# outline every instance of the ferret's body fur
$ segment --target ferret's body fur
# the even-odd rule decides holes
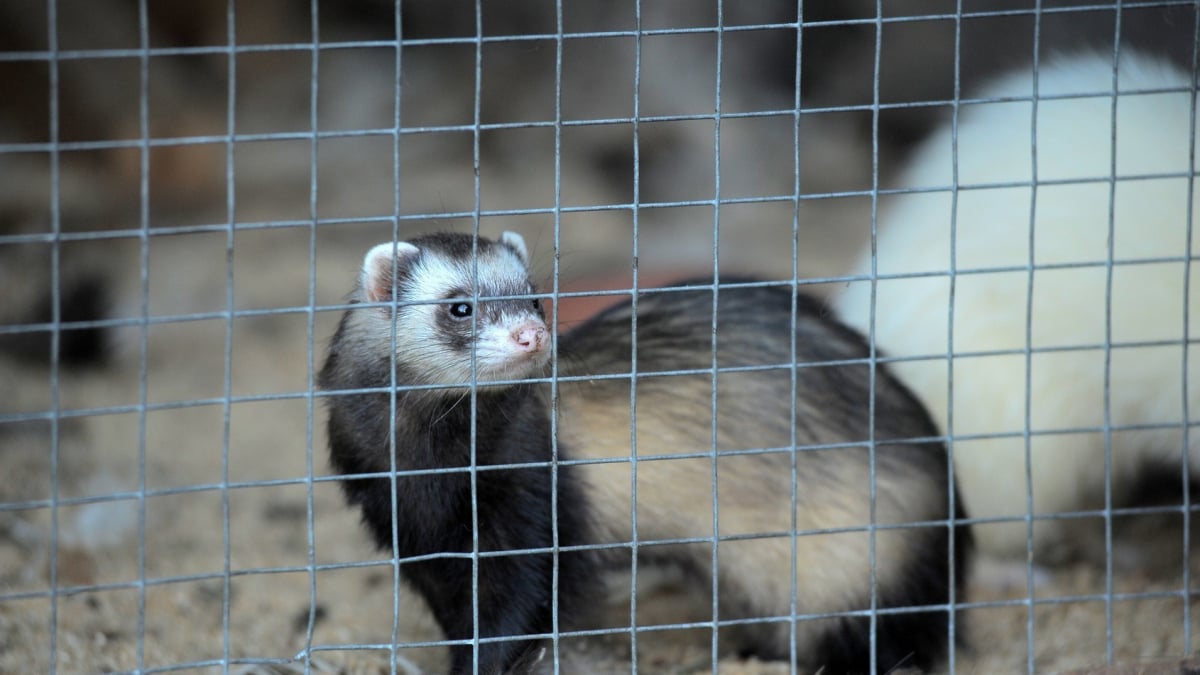
[[[1096,508],[1104,505],[1106,392],[1111,425],[1172,425],[1154,430],[1112,432],[1112,492],[1118,505],[1147,463],[1163,462],[1178,469],[1184,446],[1182,426],[1185,403],[1193,420],[1200,412],[1200,356],[1192,352],[1185,365],[1184,337],[1199,334],[1200,293],[1193,268],[1190,294],[1185,284],[1189,206],[1189,149],[1193,141],[1191,75],[1153,59],[1125,51],[1120,62],[1115,123],[1112,110],[1113,64],[1110,54],[1043,59],[1037,81],[1041,97],[1087,94],[1084,98],[1042,98],[1037,104],[1036,177],[1031,149],[1033,76],[1030,70],[1011,74],[978,91],[976,98],[1025,97],[1022,101],[962,106],[957,128],[957,209],[952,217],[952,132],[949,124],[923,143],[899,185],[942,190],[881,198],[877,274],[934,273],[909,279],[879,279],[873,321],[876,345],[897,357],[932,356],[927,360],[897,362],[894,370],[923,400],[941,428],[956,436],[1010,434],[1005,437],[955,440],[953,447],[957,478],[971,518],[1018,517],[1013,523],[980,525],[975,531],[982,550],[1001,556],[1026,555],[1026,419],[1028,398],[1033,511],[1040,514]],[[1078,555],[1074,521],[1038,520],[1033,531],[1035,553],[1046,560]],[[854,283],[836,301],[842,318],[866,334],[872,329],[870,283]],[[955,225],[953,328],[953,417],[951,429],[948,364],[952,218]],[[1111,349],[1106,389],[1105,351],[1110,219],[1112,224]],[[1033,354],[1026,382],[1027,323],[1030,348],[1093,347]],[[1190,434],[1192,475],[1200,469],[1200,434]],[[1031,218],[1034,265],[1060,265],[1029,274]],[[857,273],[871,273],[869,252],[858,263]],[[1128,91],[1182,89],[1171,93],[1133,94]],[[996,350],[1016,350],[1006,355],[967,356]],[[1091,433],[1038,433],[1090,428]],[[1004,271],[961,273],[986,268],[1008,268]],[[1165,341],[1156,347],[1123,345]],[[1114,139],[1116,182],[1112,188]],[[1189,375],[1185,402],[1182,377]]]
[[[870,452],[863,446],[792,451],[793,420],[796,445],[863,443],[869,440],[870,365],[807,365],[868,357],[861,337],[834,321],[816,302],[783,289],[748,287],[720,290],[716,342],[717,366],[762,368],[718,374],[714,426],[711,372],[654,376],[673,370],[711,371],[712,361],[712,290],[676,290],[639,296],[637,304],[636,416],[630,414],[632,305],[618,304],[559,339],[558,460],[624,459],[611,463],[558,465],[556,494],[551,489],[549,468],[481,470],[476,475],[480,551],[544,548],[552,546],[551,496],[557,494],[558,545],[616,544],[610,551],[560,554],[558,607],[565,627],[573,624],[603,586],[598,577],[606,566],[628,564],[629,543],[636,541],[639,559],[675,563],[705,579],[699,590],[711,589],[713,544],[656,542],[713,536],[713,440],[718,451],[773,451],[719,456],[715,470],[719,536],[774,534],[718,542],[719,619],[786,617],[791,613],[795,545],[795,604],[798,615],[862,611],[871,608],[870,524],[939,523],[874,531],[878,608],[945,604],[954,578],[961,584],[970,541],[961,529],[954,530],[955,556],[951,566],[950,488],[943,445],[927,442],[887,442],[937,434],[915,398],[880,368],[875,377],[875,517],[870,513]],[[320,379],[329,396],[331,458],[340,474],[389,471],[389,393],[339,395],[333,390],[391,386],[390,310],[376,306],[346,313]],[[548,462],[552,456],[549,384],[487,385],[481,373],[475,418],[477,464]],[[396,469],[467,467],[472,419],[468,391],[461,387],[396,393]],[[398,555],[471,551],[470,473],[396,477]],[[480,557],[478,601],[481,637],[545,633],[551,629],[551,555]],[[825,672],[868,672],[870,665],[869,618],[861,616],[796,621],[797,662]],[[949,647],[946,611],[882,613],[877,620],[877,669],[935,663]],[[471,560],[439,558],[402,565],[451,639],[472,638]],[[392,488],[388,478],[345,480],[348,499],[360,505],[380,547],[393,547]],[[783,621],[722,627],[747,654],[790,659],[790,623]],[[396,322],[396,384],[428,383],[419,346],[425,327],[406,324],[413,314]],[[529,294],[529,283],[494,284],[496,256],[515,258],[517,237],[507,232],[501,243],[479,240],[480,295]],[[511,668],[536,642],[483,642],[478,653],[480,673]],[[470,249],[470,237],[437,235],[408,242],[424,259]],[[471,670],[472,646],[452,647],[452,672]],[[795,321],[796,395],[792,397],[791,336]],[[461,285],[425,297],[470,296]],[[401,300],[418,300],[403,284],[396,285]],[[637,490],[636,537],[633,527],[634,470]],[[792,457],[798,481],[792,510]],[[636,465],[629,460],[636,439]],[[533,367],[526,376],[548,373]]]

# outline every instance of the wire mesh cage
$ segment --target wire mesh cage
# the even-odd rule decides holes
[[[874,672],[1113,672],[1196,667],[1192,617],[1192,296],[1197,57],[1200,16],[1193,1],[679,2],[660,0],[379,1],[9,0],[0,4],[0,280],[0,673],[313,672],[446,672],[454,648],[485,672],[487,649],[528,631],[538,645],[519,666],[532,672],[837,672],[818,655],[830,640]],[[486,548],[511,523],[478,527],[526,495],[481,496],[514,466],[405,467],[398,429],[389,427],[366,480],[329,462],[329,409],[363,391],[383,397],[386,419],[403,418],[409,392],[438,387],[403,380],[416,336],[397,317],[467,303],[471,330],[482,332],[489,302],[544,302],[546,372],[523,373],[548,390],[542,421],[553,454],[531,464],[554,481],[548,545]],[[404,550],[401,531],[437,510],[393,513],[407,484],[436,485],[441,474],[467,476],[466,550]],[[530,602],[523,589],[494,601],[486,570],[510,551],[548,562],[551,577],[533,629],[486,635],[486,611]],[[436,231],[485,237],[456,255],[462,283],[430,297],[402,289],[402,243]],[[320,386],[341,316],[386,316],[378,381]],[[493,440],[481,427],[493,386],[470,349],[453,399],[473,458]],[[468,600],[467,636],[447,639],[447,619],[410,578],[422,563]],[[478,281],[480,265],[520,250],[535,286],[496,292]],[[371,480],[385,486],[386,516],[373,539],[347,486]],[[930,614],[936,657],[923,664],[902,620]],[[605,563],[572,578],[569,555],[600,551]],[[580,485],[582,517],[559,520],[560,497]],[[364,269],[364,254],[383,241],[386,264]],[[559,582],[575,581],[581,599],[559,599]],[[431,331],[423,343],[445,348],[447,333]],[[820,519],[863,507],[859,520]],[[927,448],[919,462],[892,446]]]

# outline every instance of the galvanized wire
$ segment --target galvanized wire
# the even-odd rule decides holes
[[[1120,177],[1121,181],[1187,178],[1188,202],[1187,250],[1180,255],[1136,262],[1113,260],[1116,171],[1117,64],[1121,43],[1113,38],[1113,91],[1042,97],[1037,89],[1043,15],[1115,9],[1115,35],[1120,36],[1121,4],[963,12],[961,0],[955,12],[927,16],[885,17],[882,0],[876,2],[876,17],[838,22],[804,22],[802,13],[795,24],[726,25],[718,2],[716,26],[684,29],[643,29],[641,2],[636,3],[634,30],[564,32],[562,0],[555,1],[557,31],[539,35],[483,36],[483,3],[475,3],[476,35],[469,37],[321,42],[318,0],[310,0],[311,42],[294,44],[238,45],[234,0],[228,0],[227,46],[151,47],[147,0],[138,0],[139,48],[58,50],[58,3],[48,1],[47,50],[0,52],[0,62],[46,62],[49,74],[49,136],[46,142],[0,142],[0,154],[46,153],[50,159],[50,231],[0,235],[0,246],[52,243],[50,279],[53,314],[49,322],[0,325],[0,336],[50,331],[50,409],[0,414],[0,423],[48,421],[50,431],[49,498],[0,503],[0,513],[48,510],[50,514],[49,585],[45,591],[0,592],[0,603],[27,599],[48,599],[51,673],[57,671],[60,598],[97,591],[135,589],[138,596],[136,673],[170,672],[204,666],[284,664],[288,657],[234,658],[231,633],[233,579],[300,571],[308,575],[309,612],[300,656],[306,673],[313,669],[313,654],[336,650],[383,650],[390,654],[389,669],[397,673],[396,654],[403,647],[432,646],[447,643],[403,641],[400,639],[401,572],[404,563],[427,558],[398,555],[347,563],[318,563],[314,487],[340,478],[320,475],[314,447],[317,400],[337,395],[381,390],[316,392],[313,365],[320,338],[314,325],[318,312],[344,312],[346,304],[318,305],[316,279],[318,231],[363,222],[389,223],[395,239],[401,238],[401,225],[469,217],[477,234],[483,217],[549,215],[553,217],[554,269],[549,296],[557,314],[559,300],[582,297],[631,297],[635,309],[643,291],[638,261],[642,211],[700,206],[712,208],[712,274],[720,284],[721,208],[774,202],[793,204],[791,277],[782,284],[797,294],[805,286],[831,282],[869,282],[946,275],[950,283],[946,354],[895,358],[877,352],[872,338],[869,358],[847,360],[844,365],[870,364],[873,393],[877,366],[932,357],[949,363],[974,356],[1021,355],[1025,360],[1025,429],[993,434],[955,434],[953,405],[944,438],[906,439],[904,442],[949,441],[951,472],[954,466],[954,442],[987,438],[1022,438],[1026,460],[1026,515],[893,525],[875,523],[875,402],[872,394],[868,444],[871,464],[871,521],[860,528],[835,529],[870,533],[871,595],[868,609],[838,614],[806,614],[798,610],[803,589],[796,588],[797,537],[803,534],[794,523],[790,531],[721,537],[717,459],[738,454],[791,453],[793,519],[798,487],[796,452],[835,447],[862,447],[861,443],[717,451],[717,379],[720,372],[745,372],[754,369],[718,368],[716,351],[718,294],[713,290],[713,358],[709,370],[639,373],[635,349],[629,373],[611,377],[630,378],[631,541],[622,545],[632,553],[629,624],[620,628],[568,631],[561,625],[558,605],[559,554],[609,546],[562,546],[555,518],[552,548],[531,552],[553,553],[552,649],[554,672],[559,672],[563,636],[628,635],[633,646],[630,671],[637,673],[638,634],[686,628],[711,629],[711,657],[716,661],[721,629],[782,620],[793,628],[789,647],[794,662],[798,621],[835,616],[869,617],[872,668],[879,617],[915,610],[879,607],[874,539],[879,531],[972,523],[1025,522],[1030,561],[1026,567],[1026,598],[1006,601],[970,602],[955,594],[953,582],[947,605],[951,672],[956,668],[955,622],[967,610],[994,607],[1026,607],[1027,672],[1035,672],[1035,608],[1050,605],[1101,600],[1105,604],[1106,660],[1113,662],[1113,604],[1138,599],[1183,597],[1184,644],[1190,644],[1190,571],[1184,560],[1181,590],[1164,592],[1118,593],[1113,586],[1113,517],[1159,513],[1182,513],[1186,551],[1192,507],[1188,493],[1188,348],[1200,341],[1188,335],[1192,188],[1195,168],[1195,84],[1193,92],[1189,171]],[[961,184],[958,173],[957,119],[964,107],[1024,98],[968,98],[961,91],[961,22],[999,16],[1033,16],[1031,182]],[[918,274],[881,274],[873,267],[870,275],[800,278],[799,205],[816,199],[871,198],[871,245],[875,248],[880,196],[949,191],[952,201],[950,256],[945,270]],[[1183,351],[1182,506],[1118,508],[1112,500],[1112,433],[1129,430],[1179,427],[1177,424],[1114,425],[1110,406],[1111,353],[1117,346],[1179,346]],[[139,136],[135,140],[64,141],[60,139],[60,66],[64,62],[133,57],[139,60]],[[149,100],[151,59],[174,56],[221,55],[228,60],[227,134],[151,138]],[[139,226],[105,231],[62,232],[61,154],[65,152],[136,149],[139,154]],[[60,581],[58,545],[61,508],[89,504],[137,502],[137,580],[115,583],[67,584]],[[139,314],[130,318],[66,322],[61,315],[61,247],[65,242],[138,239]],[[138,330],[138,400],[135,404],[62,409],[59,350],[63,330],[80,328],[134,328]],[[318,118],[319,57],[325,50],[391,48],[395,53],[394,127],[321,131]],[[136,490],[65,499],[59,493],[61,423],[78,418],[134,413],[138,416]],[[219,573],[152,576],[148,574],[146,549],[148,500],[160,496],[208,492],[220,493],[224,547]],[[1108,172],[1087,179],[1039,180],[1037,171],[1037,119],[1039,102],[1073,97],[1112,94],[1112,155]],[[222,587],[221,658],[146,667],[146,590],[193,581],[219,581]],[[182,145],[225,144],[226,222],[164,227],[153,224],[150,211],[150,152]],[[233,565],[230,498],[235,490],[302,485],[306,491],[306,564],[252,569]],[[226,234],[225,309],[203,312],[151,315],[150,298],[150,242],[156,237],[219,232]],[[286,133],[239,133],[236,126],[238,56],[266,52],[306,52],[311,54],[310,130]],[[706,457],[712,461],[712,537],[645,541],[639,534],[637,500],[639,463]],[[304,140],[310,142],[309,218],[296,220],[237,221],[234,158],[238,145],[257,141]],[[317,149],[324,140],[377,136],[392,143],[393,213],[377,217],[320,217],[318,209]],[[879,100],[884,26],[918,20],[947,20],[955,23],[954,92],[950,99],[891,104]],[[484,44],[550,39],[556,45],[554,120],[483,123],[481,109]],[[712,34],[716,37],[716,80],[713,113],[642,116],[642,41],[649,36]],[[305,475],[297,479],[239,480],[230,474],[231,414],[237,405],[262,401],[304,400],[307,413]],[[404,49],[432,45],[471,45],[475,50],[474,116],[472,124],[403,126],[399,73]],[[791,539],[793,565],[789,616],[726,620],[720,618],[717,576],[722,542],[785,535]],[[784,27],[796,29],[795,104],[790,109],[723,112],[724,38],[731,33]],[[712,546],[711,620],[655,626],[638,625],[638,550],[687,542]],[[830,25],[861,25],[874,29],[875,75],[871,104],[803,107],[800,94],[801,50],[805,30]],[[485,210],[481,199],[480,138],[486,131],[550,128],[554,133],[554,206]],[[474,208],[448,213],[401,214],[401,145],[407,135],[472,132],[474,165]],[[641,125],[658,122],[707,121],[713,124],[714,189],[711,199],[642,202],[640,154]],[[1076,263],[1037,264],[1034,247],[1038,188],[1066,184],[1109,183],[1109,259]],[[182,322],[224,320],[223,387],[220,396],[150,403],[148,393],[150,328]],[[684,374],[710,375],[713,443],[708,450],[659,456],[638,453],[638,383],[645,378]],[[1004,187],[1030,187],[1028,264],[1014,267],[961,268],[954,255],[959,192]],[[1031,455],[1033,439],[1059,434],[1102,432],[1105,438],[1105,508],[1036,516],[1033,510]],[[952,183],[918,189],[881,188],[879,118],[882,111],[949,106],[952,116]],[[220,405],[222,412],[220,481],[152,489],[147,482],[147,417],[155,411]],[[233,386],[233,327],[239,318],[297,314],[306,316],[307,360],[305,390],[264,395],[235,395]],[[237,233],[262,229],[308,229],[307,305],[238,310],[235,301],[234,257]],[[1095,428],[1032,430],[1032,359],[1037,354],[1102,349],[1105,354],[1105,423]],[[632,282],[628,289],[568,293],[560,288],[561,217],[585,212],[621,211],[632,215]],[[635,57],[631,116],[592,119],[563,119],[563,45],[573,39],[633,38]],[[1035,271],[1106,267],[1106,327],[1104,342],[1051,348],[1033,346],[1032,315]],[[389,568],[393,585],[391,643],[315,643],[318,573],[341,569]],[[792,193],[751,197],[722,197],[721,123],[762,117],[787,117],[795,121]],[[966,275],[1021,271],[1029,274],[1024,349],[985,352],[956,351],[954,333],[955,282]],[[873,118],[871,188],[824,193],[802,193],[800,130],[810,115],[868,111]],[[565,206],[562,198],[562,130],[577,127],[628,124],[632,127],[632,201],[591,206]],[[1105,522],[1106,567],[1104,592],[1050,598],[1035,597],[1032,532],[1037,521],[1101,517]],[[1183,341],[1113,342],[1112,286],[1114,271],[1127,264],[1184,263]],[[477,526],[471,554],[439,554],[471,559],[476,646],[498,639],[479,636],[479,560],[498,554],[479,550]],[[477,477],[506,466],[472,466],[472,510],[478,524]],[[551,463],[554,486],[561,468],[603,462],[559,458],[557,444]],[[393,453],[391,471],[355,478],[390,477],[394,505],[397,475],[432,474],[460,468],[397,474]],[[793,362],[769,367],[789,370],[794,399],[798,371],[810,365]],[[558,375],[557,360],[547,381],[553,389],[576,379]],[[395,384],[388,391],[395,415],[396,395],[406,389]],[[404,31],[398,3],[394,15],[397,36]],[[1138,7],[1184,5],[1178,1],[1138,5]],[[946,384],[949,400],[955,399],[952,378]],[[557,395],[550,417],[558,425]],[[1174,90],[1121,91],[1121,95]],[[721,284],[720,287],[750,287],[757,284]],[[1200,18],[1196,22],[1196,44],[1200,45]],[[630,339],[637,340],[636,312]]]

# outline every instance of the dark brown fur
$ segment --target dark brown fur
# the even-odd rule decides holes
[[[505,641],[451,647],[451,673],[501,673],[530,656],[538,641],[520,636],[550,633],[554,604],[566,615],[582,582],[592,577],[587,554],[520,553],[554,546],[556,526],[559,546],[577,545],[584,530],[582,492],[570,471],[553,468],[545,386],[480,387],[474,399],[461,388],[397,390],[392,398],[393,372],[395,385],[423,384],[429,379],[419,363],[392,362],[389,308],[373,307],[349,310],[341,321],[320,376],[320,385],[330,392],[328,430],[332,464],[340,474],[390,473],[389,449],[394,428],[395,490],[389,478],[348,478],[342,483],[349,502],[359,506],[377,544],[403,558],[424,557],[401,565],[405,576],[425,598],[448,639],[518,637]],[[470,256],[470,240],[437,234],[417,241],[424,255]],[[480,307],[479,322],[507,304],[510,311],[534,314],[529,300],[511,300]],[[413,269],[401,263],[396,276],[397,298],[410,300]],[[472,524],[477,523],[479,553],[512,552],[508,555],[480,556],[477,569],[465,554],[473,550]],[[475,466],[531,464],[527,467],[479,471],[472,486],[472,426]],[[481,294],[524,293],[526,288],[500,288],[482,283]],[[403,325],[397,325],[397,344],[411,338]],[[480,241],[481,258],[500,244]],[[372,393],[337,394],[337,390],[376,388]],[[451,296],[470,295],[470,288],[448,289]],[[552,593],[556,573],[560,588],[558,598]],[[478,580],[478,599],[472,598],[474,578]],[[427,473],[432,470],[457,468],[462,471]],[[351,299],[362,302],[361,287]],[[365,329],[382,334],[363,335]]]

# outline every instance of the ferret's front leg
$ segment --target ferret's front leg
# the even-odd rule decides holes
[[[478,672],[482,675],[497,675],[509,672],[536,649],[540,641],[519,636],[545,633],[550,630],[550,556],[546,554],[520,554],[509,556],[483,556],[479,558],[478,637],[485,638],[514,636],[512,640],[489,641],[478,643],[478,671],[475,670],[475,644],[451,645],[451,674],[462,675]],[[449,640],[471,640],[474,636],[474,604],[472,600],[472,568],[470,559],[443,559],[405,565],[405,574],[424,596],[444,599],[436,606],[430,607]]]

